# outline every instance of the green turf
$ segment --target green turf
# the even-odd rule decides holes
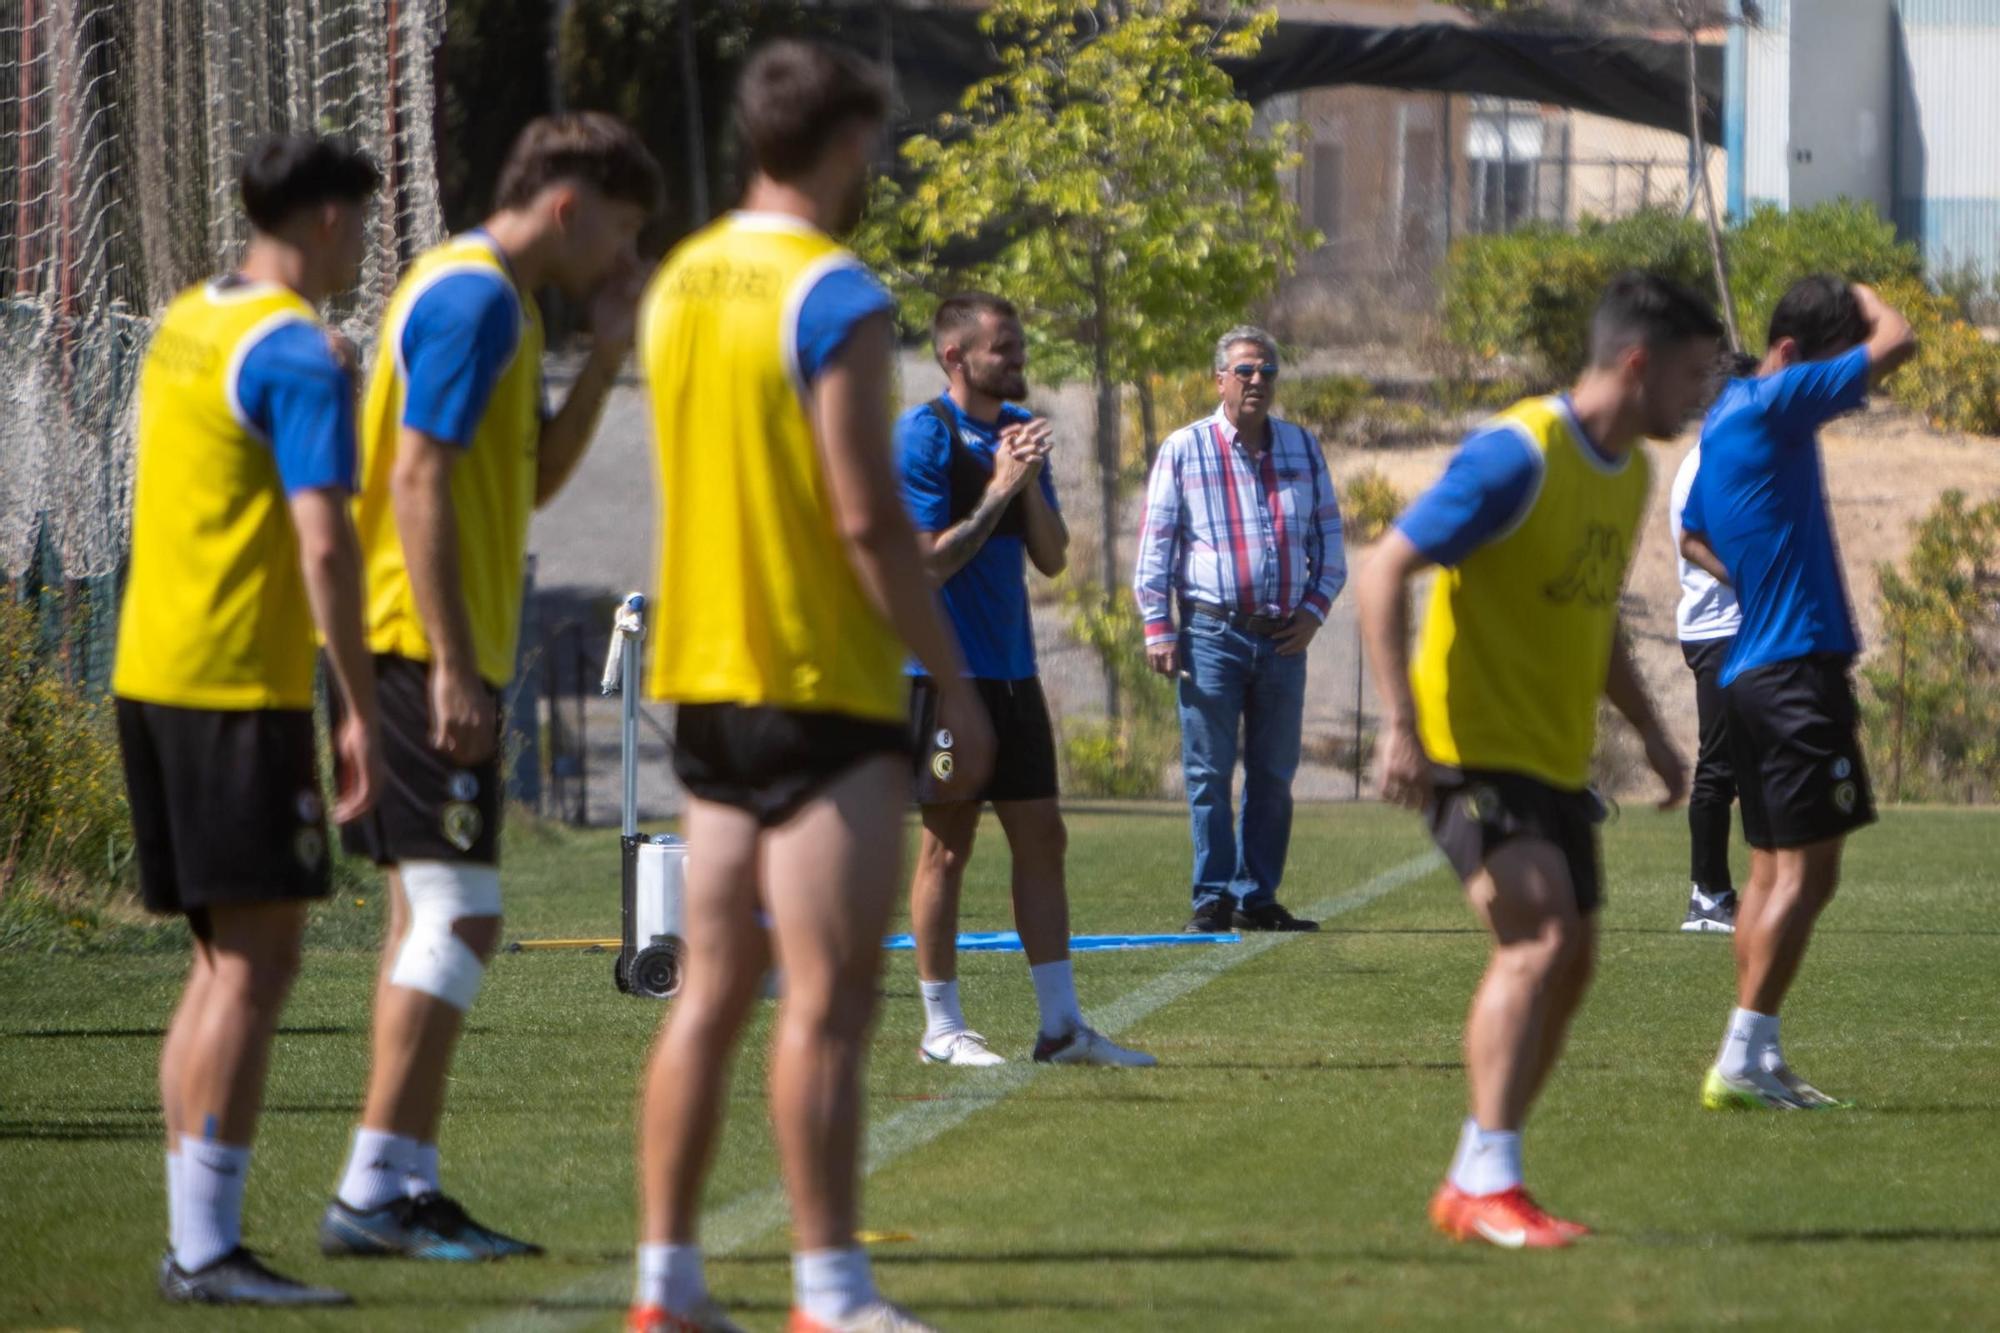
[[[900,1139],[867,1188],[865,1224],[918,1237],[874,1251],[886,1290],[949,1328],[1185,1329],[1727,1327],[1992,1327],[2000,1300],[2000,1059],[1996,813],[1898,810],[1854,841],[1846,878],[1786,1014],[1787,1048],[1801,1074],[1864,1109],[1804,1117],[1702,1114],[1696,1093],[1731,1001],[1728,942],[1674,932],[1684,902],[1684,834],[1678,818],[1629,809],[1605,837],[1610,892],[1598,982],[1525,1143],[1530,1182],[1551,1205],[1598,1225],[1601,1236],[1569,1253],[1510,1253],[1451,1246],[1425,1229],[1423,1205],[1449,1154],[1463,1102],[1457,1031],[1484,948],[1444,871],[1410,872],[1425,847],[1414,818],[1368,806],[1301,809],[1287,900],[1354,903],[1322,934],[1231,957],[1228,946],[1082,957],[1085,1008],[1126,1014],[1169,996],[1126,1034],[1162,1058],[1153,1072],[922,1069],[911,1054],[920,1015],[909,954],[892,955],[869,1090],[873,1126]],[[488,1267],[321,1261],[311,1237],[341,1159],[362,1078],[375,897],[347,895],[321,909],[277,1054],[247,1209],[248,1236],[283,1270],[351,1287],[362,1307],[312,1318],[167,1309],[151,1293],[163,1228],[153,1061],[183,963],[161,948],[0,957],[0,1327],[615,1328],[624,1302],[633,1219],[630,1143],[635,1079],[660,1007],[614,993],[605,955],[510,954],[494,967],[457,1066],[443,1140],[446,1180],[485,1220],[549,1242],[550,1258]],[[1186,830],[1178,811],[1134,807],[1073,816],[1073,917],[1079,932],[1174,929],[1185,911]],[[711,1257],[711,1284],[753,1330],[781,1328],[789,1288],[783,1228],[745,1225],[776,1176],[759,1093],[766,1020],[757,1021],[709,1197],[736,1250]],[[610,934],[615,928],[615,839],[532,833],[510,843],[509,937]],[[1018,1060],[1032,1038],[1033,998],[1020,956],[975,955],[961,966],[973,1022]],[[965,928],[1006,928],[1004,845],[990,821],[971,872]]]

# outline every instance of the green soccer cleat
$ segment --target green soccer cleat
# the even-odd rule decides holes
[[[1701,1104],[1704,1109],[1714,1111],[1804,1110],[1810,1107],[1768,1071],[1757,1069],[1746,1080],[1724,1075],[1719,1068],[1711,1067],[1702,1086]]]

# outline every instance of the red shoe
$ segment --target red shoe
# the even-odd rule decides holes
[[[1552,1217],[1540,1208],[1522,1186],[1483,1195],[1468,1195],[1447,1183],[1433,1199],[1431,1206],[1432,1222],[1440,1231],[1458,1241],[1480,1241],[1504,1248],[1561,1248],[1588,1232],[1588,1228]]]
[[[936,1333],[932,1326],[919,1320],[908,1312],[883,1300],[878,1300],[849,1319],[836,1324],[827,1324],[795,1308],[790,1315],[787,1333]]]
[[[692,1316],[677,1316],[656,1305],[633,1306],[629,1309],[626,1324],[627,1333],[744,1333],[740,1326],[733,1322],[712,1302],[705,1302]]]

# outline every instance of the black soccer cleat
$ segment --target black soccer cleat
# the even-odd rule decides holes
[[[242,1246],[203,1268],[190,1272],[182,1268],[170,1253],[164,1258],[158,1276],[160,1295],[172,1303],[282,1307],[335,1306],[352,1304],[351,1297],[339,1290],[309,1285],[273,1272],[249,1249]]]
[[[1295,917],[1280,903],[1272,901],[1248,910],[1238,909],[1233,913],[1233,924],[1238,930],[1264,932],[1302,933],[1320,931],[1320,923]]]
[[[393,1200],[377,1209],[362,1212],[334,1198],[323,1215],[318,1238],[322,1252],[331,1257],[400,1257],[453,1262],[476,1262],[509,1257],[541,1255],[543,1248],[485,1227],[473,1221],[458,1202],[441,1193],[431,1192],[418,1197]]]

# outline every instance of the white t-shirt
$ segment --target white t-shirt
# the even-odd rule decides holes
[[[1698,444],[1687,454],[1674,479],[1669,498],[1669,517],[1682,591],[1676,613],[1678,636],[1682,642],[1702,642],[1736,635],[1741,623],[1741,615],[1733,590],[1684,558],[1679,552],[1682,535],[1681,516],[1699,468],[1700,448]]]

